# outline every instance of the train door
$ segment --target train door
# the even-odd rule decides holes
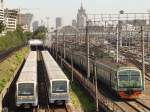
[[[118,80],[117,82],[117,76],[116,72],[112,71],[114,72],[111,72],[111,88],[115,90],[117,90],[117,84]]]

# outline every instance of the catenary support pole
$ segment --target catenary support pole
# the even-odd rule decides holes
[[[143,27],[141,25],[141,42],[142,56],[142,67],[143,81],[144,86],[145,84],[145,80],[144,82],[145,78],[145,62],[144,55],[145,54],[144,51],[145,51],[144,48],[145,48],[144,45],[144,40],[143,31]]]
[[[87,55],[86,53],[87,57],[87,78],[90,78],[90,68],[89,55],[89,41],[88,28],[89,22],[87,20],[86,25],[86,45]]]

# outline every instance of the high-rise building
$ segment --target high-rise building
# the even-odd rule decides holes
[[[4,9],[4,23],[6,26],[6,30],[8,31],[12,31],[16,30],[17,20],[18,11],[13,9]]]
[[[61,17],[57,17],[56,20],[56,28],[62,27],[63,23],[62,22],[62,18]]]
[[[7,9],[9,8],[3,9],[1,7],[0,12],[0,21],[3,21],[4,25],[5,23],[6,28],[5,33],[8,31],[12,31],[16,30],[16,28],[17,24],[21,25],[25,32],[26,31],[30,31],[30,27],[33,15],[29,13],[25,14],[19,14],[19,10],[17,9]]]
[[[5,24],[4,11],[4,9],[0,9],[0,21],[4,22],[2,23]],[[4,31],[0,34],[1,36],[1,34],[4,35],[6,31]]]
[[[27,14],[18,14],[17,19],[17,24],[18,24],[22,27],[24,31],[30,31],[31,23],[33,16],[33,14],[29,13],[25,13]]]
[[[4,9],[0,9],[0,21],[4,21]]]
[[[73,19],[72,22],[72,26],[76,27],[77,25],[77,23],[75,19]]]
[[[77,18],[77,27],[80,28],[84,28],[86,25],[86,17],[87,17],[85,9],[84,10],[83,6],[81,2],[81,6],[79,10],[78,9]]]
[[[32,24],[33,31],[36,31],[39,26],[39,22],[38,21],[34,21]]]

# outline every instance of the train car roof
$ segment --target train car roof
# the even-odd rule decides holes
[[[50,80],[68,80],[68,79],[57,63],[55,61],[51,55],[50,55],[48,51],[42,51],[42,54],[45,64],[49,79]]]
[[[95,62],[106,67],[113,70],[116,70],[121,67],[125,66],[127,66],[119,63],[117,63],[110,59],[100,59]]]
[[[125,69],[123,70],[127,69],[125,70],[132,70],[130,69],[140,71],[142,71],[136,67],[132,67],[128,66],[126,67],[121,67],[117,70],[119,71]]]
[[[23,72],[37,72],[37,68],[35,66],[37,66],[37,64],[34,64],[34,66],[28,66],[23,67],[22,72],[21,70],[21,74]]]
[[[36,76],[37,72],[26,71],[21,73],[22,77],[18,79],[17,83],[31,82],[36,83],[37,83],[37,77]]]
[[[26,60],[27,61],[35,61],[36,58],[37,60],[37,52],[35,51],[30,51],[30,52]],[[37,62],[37,61],[36,60],[36,62]]]
[[[109,58],[101,58],[96,60],[96,63],[101,66],[102,65],[104,67],[108,68],[110,70],[114,70],[115,71],[120,70],[124,68],[131,68],[138,69],[138,68],[134,66],[136,65],[131,64],[129,64],[125,65],[127,64],[116,63],[115,61],[108,57]],[[86,54],[83,52],[79,51],[74,53],[75,55],[79,55],[85,57],[86,59]],[[94,60],[90,59],[90,61],[94,63]]]
[[[17,83],[30,82],[35,82],[36,84],[37,80],[37,52],[35,51],[31,51],[28,56],[24,65],[22,69],[18,79],[17,82]]]

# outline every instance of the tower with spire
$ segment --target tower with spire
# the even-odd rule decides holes
[[[77,18],[77,27],[80,28],[84,28],[86,25],[86,15],[87,17],[85,9],[84,10],[82,0],[81,1],[81,5],[79,11],[78,9]]]

